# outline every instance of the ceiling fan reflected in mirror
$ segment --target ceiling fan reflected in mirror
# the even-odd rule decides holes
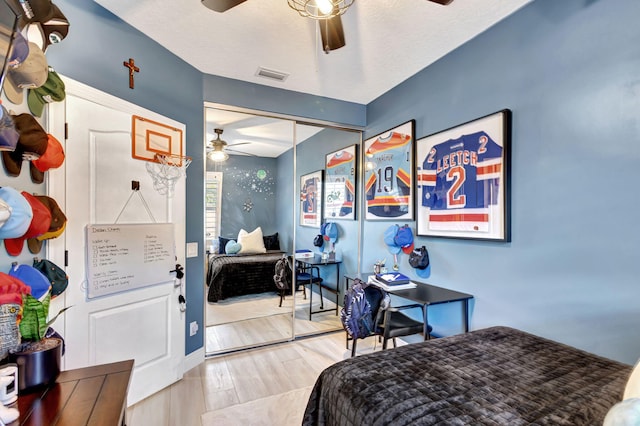
[[[340,16],[353,4],[355,0],[287,0],[289,6],[296,11],[302,16],[318,20],[322,41],[322,46],[325,53],[341,48],[346,44],[344,32]],[[247,0],[201,0],[202,4],[208,8],[221,13],[226,11],[246,1]],[[426,0],[441,5],[447,5],[454,0]]]
[[[229,145],[226,141],[220,139],[224,129],[217,128],[213,130],[216,135],[215,139],[212,139],[207,145],[207,155],[212,161],[217,162],[221,162],[225,161],[230,157],[227,151],[247,155],[255,155],[250,153],[234,150],[236,149],[229,149],[229,147],[233,147],[246,144],[250,142],[242,142]]]

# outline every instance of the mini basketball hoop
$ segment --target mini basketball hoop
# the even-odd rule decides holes
[[[181,177],[186,175],[186,169],[192,161],[191,157],[174,154],[155,154],[153,161],[146,162],[146,168],[153,181],[153,188],[162,195],[173,196],[176,181]]]

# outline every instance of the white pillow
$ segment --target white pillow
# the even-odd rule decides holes
[[[264,245],[263,234],[260,226],[255,229],[255,230],[249,233],[243,229],[240,230],[237,241],[242,247],[239,253],[265,253],[266,249]]]
[[[633,370],[627,382],[625,390],[623,399],[634,398],[640,398],[640,360],[639,360]]]

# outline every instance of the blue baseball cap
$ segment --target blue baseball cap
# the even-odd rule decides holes
[[[7,239],[18,238],[25,234],[29,227],[33,216],[33,212],[30,204],[23,195],[13,188],[9,187],[0,187],[0,197],[11,209],[11,215],[0,229],[0,239]]]
[[[430,265],[423,269],[415,268],[414,269],[414,270],[418,276],[422,278],[426,278],[430,277],[431,269],[431,265]]]
[[[384,241],[387,246],[390,253],[393,254],[397,254],[401,251],[401,247],[396,244],[395,239],[397,233],[399,229],[398,225],[395,224],[390,226],[385,230],[384,235]]]
[[[335,243],[337,241],[338,235],[338,230],[337,225],[333,222],[328,222],[326,227],[325,230],[325,235],[327,238],[331,243]]]
[[[28,42],[19,31],[16,31],[14,37],[12,48],[12,52],[8,64],[9,67],[15,67],[25,61],[29,55],[29,46]]]
[[[22,264],[11,267],[9,275],[18,279],[31,288],[31,295],[38,300],[47,295],[51,288],[51,285],[48,278],[40,271],[32,266]]]
[[[2,104],[0,104],[0,151],[14,151],[17,145],[19,137],[19,133],[16,129],[14,121],[10,114]]]
[[[395,245],[402,247],[401,248],[405,253],[409,254],[413,251],[414,247],[413,238],[413,234],[411,228],[408,226],[404,226],[399,228],[394,238]]]

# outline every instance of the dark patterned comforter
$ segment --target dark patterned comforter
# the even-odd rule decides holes
[[[206,282],[209,288],[207,298],[208,302],[216,302],[232,296],[261,293],[271,291],[277,292],[273,277],[275,270],[275,264],[284,254],[280,251],[270,251],[259,254],[237,254],[231,255],[223,254],[210,256]]]
[[[631,371],[630,366],[517,330],[505,327],[493,327],[468,333],[400,347],[342,361],[327,368],[320,375],[312,391],[304,416],[303,425],[533,425],[600,425],[610,407],[621,400],[626,381]]]

